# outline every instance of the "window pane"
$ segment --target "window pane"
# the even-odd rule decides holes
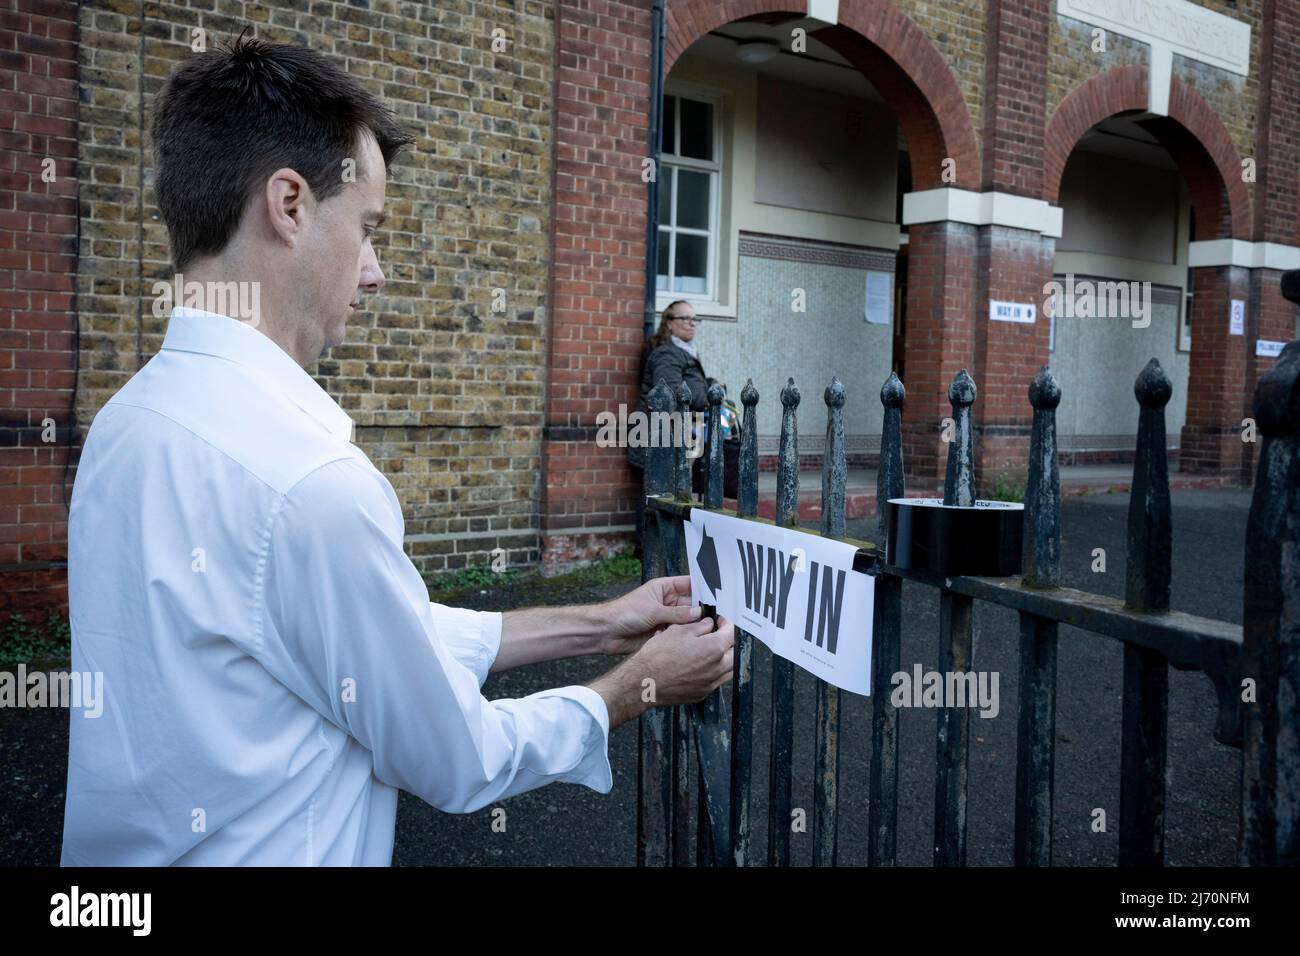
[[[711,174],[679,169],[676,172],[677,193],[676,218],[675,224],[680,227],[704,229],[709,228],[710,212],[710,186]]]
[[[706,160],[713,160],[712,127],[712,109],[711,104],[693,100],[681,99],[681,133],[680,156]]]
[[[669,286],[669,278],[668,274],[670,246],[670,234],[661,228],[658,235],[657,268],[657,277],[656,286],[657,290],[667,290]]]
[[[669,155],[676,151],[675,126],[675,119],[677,98],[672,96],[666,96],[663,102],[661,140],[661,151]]]
[[[706,267],[708,243],[708,237],[678,234],[676,240],[675,278],[672,291],[701,294],[707,292],[707,271]]]
[[[660,225],[671,225],[671,202],[673,179],[673,168],[661,166],[659,171],[658,188],[658,220]]]

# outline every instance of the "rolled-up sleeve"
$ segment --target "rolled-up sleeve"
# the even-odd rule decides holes
[[[589,688],[571,685],[519,699],[488,701],[479,691],[499,648],[501,614],[447,608],[431,603],[422,578],[403,550],[403,523],[399,504],[388,482],[364,459],[348,458],[320,466],[284,494],[266,532],[264,576],[259,589],[259,657],[268,670],[372,752],[376,777],[447,812],[470,812],[501,799],[553,782],[579,783],[605,794],[613,787],[608,757],[608,714],[602,698]]]
[[[476,675],[480,688],[484,684],[499,651],[503,621],[501,612],[486,612],[448,606],[430,602],[437,633],[443,640],[454,657]]]

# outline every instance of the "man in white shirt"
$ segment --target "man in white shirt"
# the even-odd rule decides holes
[[[178,69],[157,102],[154,131],[157,198],[186,290],[201,289],[208,309],[176,307],[160,351],[97,413],[78,467],[69,521],[69,595],[74,669],[104,674],[104,712],[96,719],[72,717],[63,852],[64,865],[390,864],[398,788],[449,812],[468,812],[551,782],[581,783],[605,794],[613,786],[607,755],[609,729],[652,707],[698,701],[731,677],[733,631],[724,620],[715,632],[690,601],[688,577],[659,579],[605,605],[489,613],[436,606],[403,548],[403,517],[393,488],[351,441],[352,421],[303,369],[340,342],[361,295],[385,283],[370,237],[382,221],[387,167],[410,138],[359,84],[310,49],[240,39],[230,49],[199,54]],[[593,683],[489,702],[479,692],[489,671],[598,651],[629,656]]]

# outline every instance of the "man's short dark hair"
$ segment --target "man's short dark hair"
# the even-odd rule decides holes
[[[177,68],[159,97],[152,126],[157,202],[170,235],[173,260],[181,271],[197,257],[220,253],[233,236],[250,197],[277,168],[291,168],[305,178],[318,202],[338,192],[344,183],[345,159],[354,158],[363,132],[368,130],[376,140],[386,165],[390,165],[400,148],[414,141],[376,97],[322,54],[302,46],[277,44],[241,36],[226,48],[199,53]],[[356,179],[366,175],[357,162]]]

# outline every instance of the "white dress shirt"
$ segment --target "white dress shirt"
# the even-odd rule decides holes
[[[73,669],[103,673],[104,708],[98,719],[72,712],[62,864],[68,865],[390,865],[399,788],[447,812],[470,812],[550,782],[571,782],[609,793],[608,712],[598,693],[579,685],[491,703],[479,692],[500,646],[501,614],[437,606],[403,548],[404,523],[396,494],[365,454],[351,443],[352,421],[292,358],[257,329],[223,315],[174,309],[161,350],[97,413],[83,448],[70,507],[68,570]]]

